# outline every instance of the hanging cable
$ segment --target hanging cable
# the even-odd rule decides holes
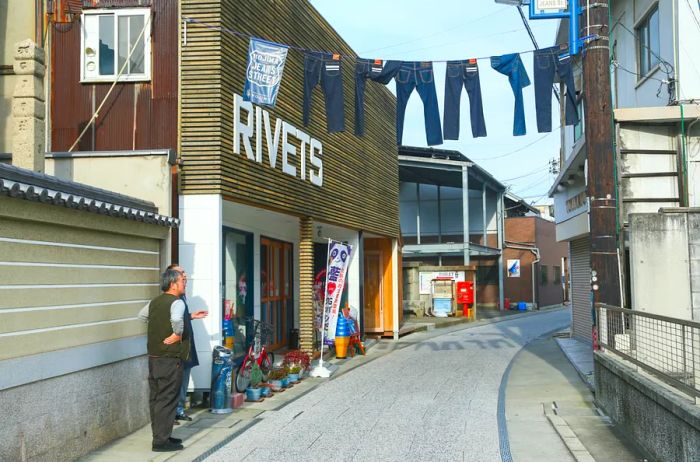
[[[151,16],[149,15],[140,33],[129,52],[117,76],[99,105],[75,141],[68,150],[68,152],[72,152],[85,134],[95,121],[99,115],[99,113],[108,99],[130,61],[132,55],[143,36],[146,29],[150,23]]]
[[[541,137],[519,148],[509,152],[496,156],[487,157],[481,158],[476,158],[470,157],[471,160],[476,160],[480,161],[489,160],[493,160],[503,158],[517,153],[522,151],[535,144],[543,140],[552,134],[557,132],[562,126],[558,126],[558,127],[547,133]]]

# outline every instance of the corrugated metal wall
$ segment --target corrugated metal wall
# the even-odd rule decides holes
[[[178,46],[178,2],[169,0],[152,0],[151,52],[152,60],[152,80],[148,82],[118,84],[103,107],[93,129],[88,130],[75,150],[86,151],[177,148]],[[51,151],[65,151],[70,148],[109,90],[110,83],[80,84],[81,22],[77,20],[69,25],[55,25],[50,29],[52,40],[51,77]],[[71,11],[78,11],[82,8],[80,2],[71,2]]]
[[[590,237],[585,237],[570,242],[571,287],[572,313],[572,336],[588,342],[592,342],[592,325],[591,302],[590,296],[591,290],[590,243]]]
[[[311,122],[307,128],[302,125],[303,55],[297,50],[289,50],[276,107],[270,111],[271,121],[278,116],[323,143],[323,188],[290,176],[267,165],[267,152],[261,165],[233,152],[233,95],[243,90],[249,40],[195,23],[189,23],[187,31],[187,45],[182,47],[182,106],[181,151],[183,158],[182,190],[186,194],[223,194],[229,199],[300,216],[311,216],[316,220],[391,236],[399,236],[397,148],[395,138],[395,99],[386,87],[369,81],[365,95],[366,135],[362,138],[354,136],[354,61],[343,60],[345,132],[327,134],[323,94],[318,86],[314,92]],[[275,2],[252,0],[243,2],[182,0],[182,15],[219,27],[223,27],[286,44],[353,55],[353,51],[307,1],[293,0]],[[293,161],[300,168],[299,155]]]

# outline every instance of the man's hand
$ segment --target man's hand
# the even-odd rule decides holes
[[[177,343],[181,341],[181,336],[174,333],[173,333],[163,341],[164,344],[169,345]]]
[[[192,313],[191,316],[192,319],[202,319],[208,316],[208,311],[200,310]]]

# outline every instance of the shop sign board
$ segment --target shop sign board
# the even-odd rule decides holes
[[[507,273],[508,277],[520,277],[521,269],[520,259],[508,259],[507,262]]]
[[[326,334],[326,338],[331,339],[335,339],[335,334],[340,304],[345,283],[346,274],[350,259],[352,246],[337,241],[329,240],[328,255],[324,304],[324,312],[328,313],[328,322]]]
[[[431,280],[439,278],[449,278],[455,281],[465,281],[465,275],[464,271],[421,271],[419,274],[419,293],[423,295],[431,295]]]
[[[566,10],[568,7],[568,0],[536,0],[536,10]]]
[[[262,165],[266,164],[273,169],[281,169],[283,173],[295,177],[319,187],[323,186],[323,165],[322,161],[323,149],[321,141],[314,138],[279,118],[275,119],[273,132],[269,112],[243,99],[240,95],[234,93],[234,122],[233,126],[234,134],[234,154],[241,155],[241,145],[247,158]],[[267,148],[267,160],[263,161],[263,143]],[[300,146],[297,152],[296,143],[292,143],[293,138],[297,139]],[[300,169],[296,167],[295,157],[299,158]],[[279,152],[281,148],[281,159],[279,159]]]

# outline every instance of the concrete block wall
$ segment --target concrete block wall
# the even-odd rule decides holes
[[[698,213],[688,213],[688,231],[689,235],[688,240],[690,259],[690,275],[691,297],[692,319],[696,321],[700,321],[700,208]]]
[[[662,461],[687,462],[700,460],[700,408],[688,398],[670,390],[630,367],[631,363],[627,363],[615,358],[609,353],[600,353],[596,352],[594,356],[596,387],[596,403],[632,440],[655,460]]]
[[[0,391],[0,408],[2,412],[2,424],[0,428],[0,461],[71,461],[94,450],[111,441],[135,431],[149,422],[148,391],[147,375],[148,371],[147,357],[142,356]]]

